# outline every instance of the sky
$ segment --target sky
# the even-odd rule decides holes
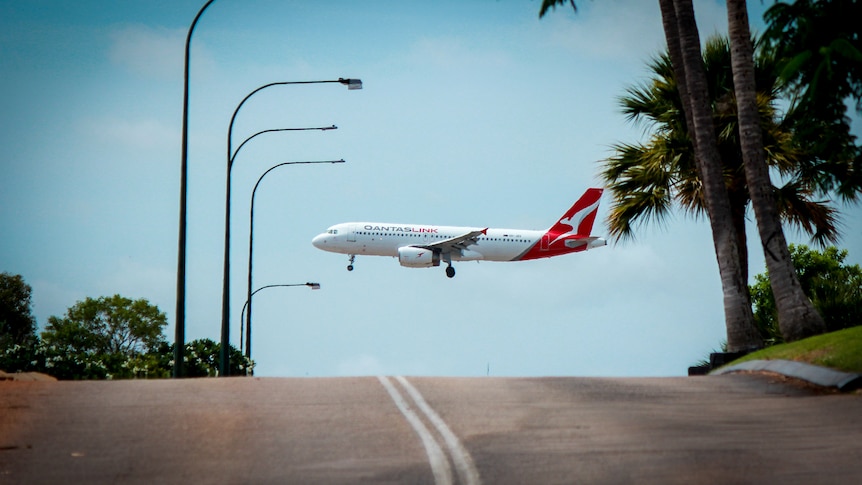
[[[186,339],[220,339],[228,125],[240,101],[258,87],[274,82],[361,78],[363,90],[349,90],[337,83],[270,87],[252,96],[239,111],[233,129],[233,148],[261,130],[337,126],[338,130],[268,133],[254,138],[237,154],[232,171],[230,278],[231,343],[239,347],[241,310],[246,298],[251,190],[264,172],[282,162],[345,159],[343,164],[285,165],[261,178],[255,199],[253,287],[319,281],[321,288],[268,288],[254,296],[252,353],[257,376],[314,377],[390,374],[452,376],[676,376],[717,350],[725,336],[721,288],[708,223],[676,212],[664,227],[642,226],[634,240],[572,255],[522,263],[462,262],[450,281],[441,268],[405,269],[393,258],[357,257],[354,272],[346,272],[347,256],[319,251],[309,241],[335,223],[354,221],[540,229],[550,227],[586,188],[601,185],[598,174],[614,143],[643,140],[646,128],[626,122],[616,99],[629,87],[647,79],[646,62],[665,47],[657,1],[580,1],[578,13],[563,7],[538,20],[539,0],[478,0],[465,2],[216,0],[201,17],[192,40],[189,114]],[[40,328],[82,299],[116,294],[149,300],[167,314],[166,339],[174,340],[185,37],[202,0],[94,1],[0,0],[0,164],[0,271],[21,274],[33,290],[31,306]],[[850,264],[862,264],[862,209],[843,207],[844,240]],[[701,39],[727,30],[724,2],[694,1]],[[751,213],[749,231],[750,274],[763,272],[763,258]],[[748,2],[755,31],[768,1]],[[593,233],[605,236],[606,194]],[[789,242],[808,243],[808,237],[788,230]]]

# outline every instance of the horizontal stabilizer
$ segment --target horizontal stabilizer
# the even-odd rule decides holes
[[[607,245],[607,241],[601,238],[597,237],[589,237],[587,238],[569,239],[564,242],[565,246],[569,248],[577,248],[588,244],[588,249],[591,249]]]

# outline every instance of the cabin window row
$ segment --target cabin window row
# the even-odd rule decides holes
[[[390,233],[368,232],[360,231],[355,234],[361,235],[380,236],[388,236],[411,237],[421,237],[424,235],[435,238],[448,238],[448,236],[437,235],[427,234],[421,234],[399,233]]]
[[[357,235],[382,236],[418,237],[422,237],[424,235],[434,238],[440,239],[445,238],[450,238],[451,236],[424,234],[394,233],[384,233],[374,232],[358,231]],[[524,239],[497,238],[479,237],[478,241],[516,242],[529,243],[529,241]]]
[[[482,241],[493,241],[514,242],[519,242],[526,243],[530,241],[523,239],[499,238],[490,238],[484,237],[477,240]]]

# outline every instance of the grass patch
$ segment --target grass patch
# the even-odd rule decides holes
[[[733,362],[732,364],[753,360],[776,360],[781,359],[802,362],[847,372],[862,373],[862,326],[858,326],[805,339],[793,343],[776,345],[750,354]]]

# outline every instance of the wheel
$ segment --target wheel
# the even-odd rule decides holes
[[[446,273],[447,277],[452,278],[455,276],[455,269],[451,266],[450,266],[446,268]]]
[[[353,271],[354,268],[352,264],[350,265],[348,265],[347,268],[348,271]]]

